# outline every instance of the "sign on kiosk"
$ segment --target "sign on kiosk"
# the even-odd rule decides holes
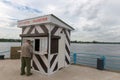
[[[48,18],[46,17],[41,17],[43,18],[39,18],[28,20],[18,21],[18,26],[26,26],[34,24],[44,23],[44,22],[48,21]]]

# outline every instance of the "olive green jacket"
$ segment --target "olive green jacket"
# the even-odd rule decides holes
[[[21,48],[21,57],[28,57],[32,58],[33,53],[33,49],[31,45],[27,43],[24,43]]]

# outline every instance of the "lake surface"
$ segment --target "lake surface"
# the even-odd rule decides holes
[[[120,44],[79,44],[73,43],[75,44],[71,44],[71,52],[74,53],[79,53],[81,54],[77,54],[76,60],[76,64],[79,64],[93,67],[97,67],[97,65],[98,61],[97,63],[98,58],[102,58],[100,57],[104,56],[105,64],[104,68],[108,70],[119,71],[120,71]],[[73,62],[74,58],[73,60],[73,56],[71,56],[71,62]]]
[[[19,42],[0,42],[0,55],[4,54],[5,56],[5,58],[9,58],[10,56],[10,48],[12,47],[16,47],[21,45],[21,43]],[[7,51],[4,53],[2,52]]]
[[[72,43],[70,49],[71,52],[78,53],[87,53],[96,54],[100,54],[105,55],[103,54],[111,55],[115,55],[113,56],[118,55],[120,55],[120,44],[84,44]],[[19,46],[22,44],[18,42],[0,42],[0,52],[5,51],[9,51],[11,47],[18,46]],[[1,54],[7,54],[5,56],[9,57],[10,53],[11,52],[6,52],[8,53],[0,53]]]
[[[96,67],[97,58],[94,57],[96,56],[90,54],[105,55],[105,56],[107,57],[106,60],[106,64],[105,69],[114,70],[120,71],[120,66],[119,68],[120,64],[120,61],[119,63],[120,59],[120,44],[84,44],[72,43],[70,49],[71,53],[80,53],[84,54],[79,57],[78,55],[78,60],[77,60],[79,64],[90,66]],[[19,46],[22,44],[18,42],[0,42],[0,55],[4,54],[5,56],[5,58],[9,58],[10,56],[10,48],[13,47]],[[116,57],[109,57],[111,55],[112,56],[118,56]],[[4,53],[1,53],[5,51],[8,51]],[[72,61],[73,56],[71,59]],[[108,56],[106,56],[106,55],[110,55]],[[90,55],[88,56],[89,53]],[[96,59],[92,59],[93,58],[94,58]],[[84,55],[86,56],[83,56]]]
[[[103,54],[108,55],[115,55],[113,56],[118,55],[120,55],[120,44],[82,44],[76,43],[72,43],[71,46],[71,52],[82,53],[87,53],[96,54],[105,55]]]

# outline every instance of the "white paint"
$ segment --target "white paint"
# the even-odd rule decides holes
[[[69,30],[65,30],[69,38],[70,35],[68,31]]]
[[[50,58],[51,46],[51,31],[49,29],[49,33],[48,38],[49,36],[48,41],[48,45],[49,43],[48,50],[48,75],[50,75]],[[49,27],[52,27],[52,25],[49,25]]]
[[[71,30],[72,30],[69,26],[62,22],[58,19],[52,16],[50,18],[50,22],[60,26],[61,27]]]
[[[45,73],[41,65],[38,60],[35,56],[36,55],[33,55],[33,59],[37,66],[41,73],[42,71],[43,75]]]
[[[48,42],[48,38],[46,37],[38,37],[34,38],[34,45],[33,50],[34,48],[34,53],[41,55],[47,54],[47,48],[48,44],[47,46]],[[35,51],[35,39],[39,39],[40,40],[39,47],[39,51]]]
[[[29,32],[30,27],[28,27],[24,30],[23,34],[27,34],[28,30]]]
[[[55,67],[58,60],[57,58],[59,57],[57,56],[50,69],[50,73],[52,73]],[[55,55],[57,54],[53,54],[51,55]]]
[[[40,33],[44,33],[44,32],[41,28],[41,27],[37,25],[36,27],[35,25],[36,30]]]
[[[44,56],[46,55],[41,55],[40,54],[41,58],[45,64],[48,69],[48,61],[46,57]]]
[[[35,28],[33,28],[33,31],[32,29],[31,34],[34,34],[35,32]]]
[[[65,38],[64,33],[61,33],[61,39],[59,41],[59,47],[58,60],[58,69],[62,68],[63,66],[64,68],[65,62]]]
[[[58,29],[55,33],[54,35],[59,36],[60,36],[60,31],[61,33],[62,28],[58,28]]]
[[[44,24],[47,29],[48,29],[48,33],[51,29],[50,23],[45,23],[47,24]]]

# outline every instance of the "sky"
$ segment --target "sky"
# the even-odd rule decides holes
[[[86,41],[101,41],[116,42],[120,42],[120,0],[56,0],[58,1],[54,0],[0,0],[0,38],[7,38],[20,39],[19,34],[21,34],[21,29],[17,27],[17,21],[29,18],[31,18],[48,14],[53,14],[64,21],[68,24],[72,26],[75,30],[71,32],[71,40]]]

